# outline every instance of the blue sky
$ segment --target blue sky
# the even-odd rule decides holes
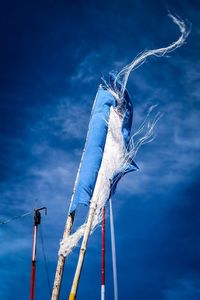
[[[179,34],[178,29],[167,16],[167,9],[192,22],[192,30],[185,45],[165,58],[152,58],[129,77],[128,88],[134,107],[133,133],[144,118],[149,106],[159,103],[159,108],[164,114],[157,127],[155,140],[141,148],[136,158],[140,171],[124,176],[119,185],[113,203],[116,232],[118,278],[120,299],[155,300],[195,300],[200,298],[200,245],[199,232],[200,224],[199,183],[200,140],[199,131],[200,106],[199,97],[199,70],[200,6],[198,1],[129,1],[34,1],[21,1],[1,3],[0,12],[0,34],[1,38],[0,59],[0,108],[1,116],[0,147],[1,151],[0,164],[1,219],[6,219],[44,205],[48,207],[48,216],[42,218],[42,226],[51,281],[53,283],[59,244],[62,234],[70,197],[85,139],[91,108],[101,76],[113,70],[119,70],[143,50],[165,46],[175,40]],[[30,278],[32,235],[32,215],[0,227],[1,248],[0,253],[0,298],[8,300],[21,299],[28,299]],[[77,299],[100,299],[100,228],[98,228],[90,239]],[[36,299],[49,299],[40,240],[38,240]],[[61,296],[61,300],[67,298],[77,260],[78,248],[69,258],[66,266]],[[107,224],[106,287],[107,299],[113,299],[109,227],[108,211]]]

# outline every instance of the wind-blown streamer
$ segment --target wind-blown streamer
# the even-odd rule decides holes
[[[154,127],[161,116],[158,112],[151,122],[150,118],[151,112],[156,107],[151,107],[148,115],[135,134],[130,139],[130,135],[132,120],[132,104],[126,89],[128,78],[131,72],[145,62],[146,58],[150,56],[163,56],[181,46],[185,41],[189,33],[189,29],[187,29],[184,22],[174,16],[170,15],[174,23],[178,25],[181,35],[178,40],[167,47],[153,50],[146,50],[138,56],[129,64],[122,69],[115,77],[111,76],[109,84],[104,81],[104,86],[100,86],[95,100],[95,104],[91,116],[87,138],[86,146],[80,171],[76,190],[70,208],[69,213],[73,213],[80,203],[96,205],[95,216],[92,223],[91,233],[101,221],[102,209],[107,201],[115,190],[117,183],[123,175],[137,169],[134,158],[139,148],[144,144],[151,141],[154,136]],[[83,235],[87,224],[83,223],[75,232],[65,239],[61,241],[60,246],[59,255],[67,256],[77,244],[80,239]],[[135,137],[140,135],[142,133],[142,137],[135,141]]]
[[[112,181],[121,171],[124,174],[131,169],[136,169],[133,164],[133,162],[128,160],[128,152],[124,142],[124,138],[121,130],[123,121],[123,117],[117,111],[114,107],[110,107],[110,114],[108,124],[108,128],[103,157],[93,192],[91,203],[92,203],[94,199],[97,204],[95,216],[92,225],[92,232],[99,223],[100,223],[102,214],[102,207],[104,207],[106,202],[109,198],[112,190],[112,185],[115,183]],[[81,237],[84,233],[86,224],[83,224],[76,232],[69,236],[66,240],[62,240],[59,254],[68,255]]]
[[[185,24],[182,20],[177,17],[176,17],[169,13],[169,15],[168,15],[172,20],[179,28],[181,33],[181,35],[178,40],[177,40],[171,44],[169,46],[151,50],[146,50],[141,53],[137,56],[136,56],[132,62],[124,67],[116,76],[114,82],[114,92],[118,94],[119,98],[123,98],[129,76],[132,71],[141,66],[149,56],[156,56],[160,57],[165,55],[165,54],[169,53],[182,46],[190,32],[190,28],[189,27],[187,28]],[[118,91],[117,82],[120,80],[122,83],[120,92]]]

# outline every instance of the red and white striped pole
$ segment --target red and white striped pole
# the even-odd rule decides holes
[[[41,215],[40,210],[46,209],[45,210],[45,215],[47,211],[46,207],[42,207],[42,208],[34,210],[34,219],[33,236],[32,253],[32,260],[31,277],[30,294],[30,300],[34,300],[35,283],[36,267],[36,261],[37,237],[37,233],[38,225],[40,224],[41,220]]]
[[[102,260],[101,277],[101,300],[105,300],[105,207],[103,207],[102,212]]]

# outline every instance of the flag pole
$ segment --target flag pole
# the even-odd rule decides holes
[[[94,198],[93,202],[91,199],[91,205],[90,205],[88,217],[84,234],[80,250],[79,255],[78,261],[74,277],[70,293],[69,298],[69,300],[74,300],[76,297],[79,281],[82,268],[84,260],[87,247],[87,244],[88,240],[92,225],[93,220],[97,205],[97,199]]]
[[[102,210],[102,263],[101,276],[102,274],[101,279],[101,300],[105,300],[105,205]]]
[[[47,208],[45,207],[41,207],[43,208],[35,209],[34,212],[34,220],[33,235],[32,252],[32,258],[31,275],[30,293],[30,300],[34,300],[35,288],[35,284],[36,266],[36,259],[37,241],[37,234],[38,226],[41,222],[41,215],[40,210],[45,210],[45,216],[47,212]]]
[[[58,256],[57,266],[56,271],[52,293],[51,300],[55,300],[59,299],[60,290],[62,279],[63,272],[64,268],[65,260],[65,258],[62,254]],[[68,215],[64,231],[63,235],[63,239],[65,239],[68,237],[69,237],[73,223],[75,213],[71,214],[68,214]]]
[[[64,271],[65,259],[64,255],[60,254],[58,257],[57,265],[54,282],[52,293],[51,300],[58,300],[59,298],[61,285],[62,281],[63,271]],[[75,210],[71,213],[70,214],[70,209],[73,202],[73,200],[77,185],[81,167],[85,151],[86,145],[86,143],[85,143],[81,159],[74,186],[70,202],[69,212],[67,218],[65,227],[63,235],[63,239],[67,239],[70,235],[72,226],[73,224],[75,214]]]
[[[74,196],[78,182],[78,180],[85,152],[88,138],[88,131],[87,133],[86,139],[78,170],[76,177],[74,186],[70,202],[69,212],[67,218],[65,227],[63,235],[63,239],[65,239],[69,237],[70,236],[71,230],[73,223],[75,214],[75,210],[71,213],[70,214],[70,209],[72,205]],[[59,298],[61,285],[63,273],[65,262],[65,258],[61,253],[58,257],[57,267],[56,270],[54,282],[54,287],[53,285],[51,300],[58,300]],[[91,115],[92,115],[95,105],[97,97],[96,95],[93,105]]]
[[[74,300],[76,297],[81,273],[84,260],[86,252],[87,246],[88,241],[92,226],[92,225],[96,210],[99,199],[99,193],[98,189],[94,189],[90,204],[88,216],[81,246],[77,265],[71,288],[71,290],[69,296],[69,300]],[[104,182],[105,176],[99,171],[96,183],[96,187],[97,185],[97,181],[99,185],[103,179]],[[96,98],[94,103],[95,104],[97,98]],[[93,106],[94,109],[94,104]]]
[[[52,293],[51,300],[58,300],[59,298],[61,285],[62,281],[63,271],[64,271],[65,259],[64,255],[60,254],[58,257],[57,265],[54,282]],[[72,226],[73,224],[75,214],[75,210],[71,213],[70,214],[70,209],[73,202],[74,195],[76,190],[76,187],[78,182],[78,178],[79,176],[82,163],[84,154],[85,153],[86,143],[85,144],[78,170],[74,186],[70,202],[69,212],[67,218],[65,227],[63,235],[63,239],[67,239],[70,235]]]

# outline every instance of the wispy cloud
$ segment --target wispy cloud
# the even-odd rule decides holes
[[[189,275],[187,279],[187,277],[179,280],[178,279],[175,285],[164,292],[164,296],[166,300],[178,300],[180,299],[185,300],[192,299],[198,299],[200,295],[200,289],[196,278],[190,278]]]
[[[96,52],[90,52],[92,53],[87,54],[77,68],[75,74],[72,74],[71,79],[72,82],[76,82],[74,83],[77,84],[81,81],[83,83],[89,83],[99,76],[101,70],[99,70],[99,62],[100,54]]]

